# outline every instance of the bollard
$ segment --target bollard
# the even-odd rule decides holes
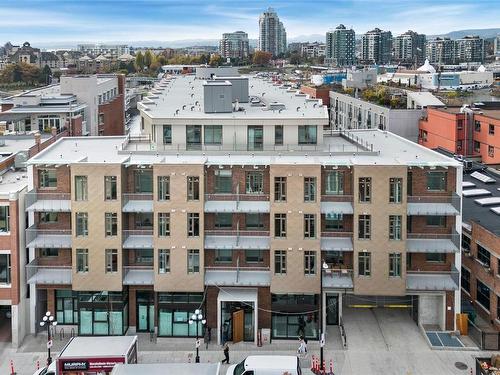
[[[333,368],[333,361],[331,358],[330,363],[330,375],[334,375]]]
[[[14,369],[14,365],[13,360],[10,361],[11,375],[16,375],[16,373]]]
[[[36,363],[36,369],[39,370],[40,366],[39,360],[37,360]]]

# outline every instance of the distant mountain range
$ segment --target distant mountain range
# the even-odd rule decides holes
[[[500,28],[492,28],[488,29],[478,29],[460,30],[449,32],[445,34],[432,35],[428,35],[427,38],[430,39],[437,37],[448,37],[452,39],[456,39],[461,38],[468,35],[477,35],[485,39],[493,38],[500,34]]]

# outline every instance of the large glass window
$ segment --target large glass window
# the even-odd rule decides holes
[[[275,128],[275,145],[283,145],[283,125],[275,125],[274,130]]]
[[[77,212],[76,214],[75,212],[76,222],[76,236],[88,236],[89,232],[88,231],[88,213],[81,212]]]
[[[167,145],[171,145],[172,143],[172,126],[170,125],[163,125],[163,144]]]
[[[78,201],[87,201],[88,199],[88,185],[87,176],[75,176],[75,200]]]
[[[128,327],[128,296],[126,292],[113,292],[104,291],[100,292],[78,292],[79,328],[79,335],[124,335]]]
[[[215,262],[218,263],[232,263],[232,249],[219,249],[215,250]]]
[[[199,213],[188,213],[187,216],[187,221],[188,237],[195,237],[199,236],[200,228],[199,222],[200,218],[199,217]]]
[[[115,236],[117,235],[118,221],[118,217],[117,213],[105,213],[105,224],[106,236]]]
[[[215,193],[219,193],[228,194],[232,193],[232,171],[228,169],[224,170],[217,170],[214,172],[215,178]]]
[[[358,182],[359,188],[359,201],[362,202],[366,203],[371,202],[371,183],[372,185],[371,177],[361,177]]]
[[[163,237],[170,236],[170,213],[158,213],[158,235],[159,237]]]
[[[57,187],[57,181],[56,170],[54,169],[39,169],[38,171],[39,183],[39,187],[42,188],[53,188]]]
[[[316,252],[314,251],[305,251],[304,254],[304,274],[307,275],[315,275],[316,273]]]
[[[286,237],[286,214],[275,214],[274,220],[275,224],[275,237]]]
[[[286,274],[286,250],[276,250],[274,253],[274,265],[275,265],[274,269],[274,273],[280,275],[282,275]]]
[[[331,171],[326,174],[325,189],[325,194],[330,195],[344,195],[344,173],[340,171]]]
[[[389,239],[392,240],[401,240],[402,238],[402,216],[400,215],[390,215],[389,218]]]
[[[192,249],[188,250],[188,256],[187,263],[188,273],[199,273],[200,269],[200,255],[199,250],[195,249]]]
[[[247,149],[250,151],[256,151],[263,150],[263,126],[248,126],[247,131]]]
[[[298,141],[299,145],[302,145],[317,144],[317,126],[309,125],[299,125],[298,128]]]
[[[427,172],[427,190],[432,191],[445,191],[446,189],[446,172],[436,171],[430,171],[432,172]]]
[[[263,215],[259,213],[248,213],[246,214],[245,215],[245,226],[247,230],[259,230],[264,228],[264,222]]]
[[[253,171],[251,172],[247,172],[246,175],[246,193],[249,194],[262,194],[263,192],[264,175],[262,171]]]
[[[170,250],[168,249],[159,249],[158,252],[158,273],[162,274],[165,273],[169,273],[170,271]]]
[[[488,267],[490,267],[491,259],[491,255],[489,251],[482,246],[478,244],[476,244],[477,246],[477,259],[484,265]]]
[[[445,263],[446,261],[446,254],[444,253],[426,253],[426,262],[433,263]]]
[[[50,224],[57,223],[58,221],[58,213],[56,212],[39,212],[39,222],[44,223]]]
[[[203,293],[158,293],[158,336],[174,336],[195,337],[197,333],[202,337],[203,335],[203,327],[200,321],[198,328],[195,324],[189,325],[189,319],[200,305],[203,299]]]
[[[106,176],[104,177],[105,183],[105,200],[116,200],[117,198],[117,177],[115,176]]]
[[[274,198],[276,202],[282,202],[286,201],[287,180],[286,177],[275,177],[274,180]]]
[[[188,176],[187,179],[187,200],[190,201],[199,200],[200,198],[200,180],[198,176]]]
[[[165,201],[170,199],[170,177],[168,176],[157,176],[157,192],[158,200],[161,201]]]
[[[144,170],[135,170],[134,175],[135,193],[153,193],[153,174],[151,170]]]
[[[232,227],[232,213],[216,213],[215,216],[215,228],[222,229],[231,229]]]
[[[316,177],[305,177],[304,180],[304,202],[315,202],[316,200]]]
[[[392,203],[401,203],[402,201],[402,190],[403,182],[402,178],[390,178],[390,183],[389,202]]]
[[[188,150],[197,150],[201,149],[202,140],[201,129],[201,125],[187,125],[186,128],[186,145]]]
[[[358,238],[361,239],[370,239],[371,237],[371,215],[359,215],[358,220]]]
[[[55,295],[56,299],[56,318],[58,325],[73,324],[78,324],[78,306],[77,293],[69,289],[63,289],[61,290],[57,290]]]
[[[38,118],[38,124],[39,130],[42,130],[46,132],[50,132],[52,128],[56,128],[59,133],[60,129],[60,126],[61,120],[59,116],[60,115],[39,115]]]
[[[272,337],[278,339],[295,339],[301,335],[309,339],[317,339],[319,335],[319,316],[318,311],[319,307],[319,295],[286,294],[272,294]],[[303,313],[297,312],[298,306],[303,311],[308,311]]]
[[[264,251],[259,249],[248,249],[250,250],[245,250],[245,261],[248,263],[262,263],[264,260]]]
[[[328,231],[340,231],[344,229],[344,221],[343,214],[340,214],[333,213],[329,214],[325,214],[325,230]]]
[[[436,215],[438,216],[426,216],[426,224],[427,226],[440,227],[446,227],[446,216],[442,216]]]
[[[116,273],[118,270],[118,253],[117,249],[106,249],[105,251],[105,255],[106,273]]]
[[[11,284],[11,258],[10,254],[0,254],[0,284]]]
[[[462,266],[461,273],[461,285],[464,290],[469,293],[470,293],[470,271],[467,269],[463,267]]]
[[[304,238],[315,238],[316,236],[316,226],[315,215],[313,214],[304,214]]]
[[[10,210],[9,206],[0,206],[0,233],[9,232],[10,232]]]
[[[223,138],[222,129],[222,125],[205,125],[204,128],[204,140],[205,144],[210,145],[221,145],[222,143]]]
[[[401,260],[402,254],[400,253],[390,253],[389,256],[389,276],[392,277],[401,277]]]
[[[79,273],[85,273],[89,271],[88,253],[88,249],[76,249],[76,271]]]
[[[490,288],[479,280],[477,280],[477,302],[479,302],[482,306],[488,310],[490,310]]]
[[[358,272],[359,276],[370,276],[371,274],[371,253],[369,252],[362,252],[358,253]]]

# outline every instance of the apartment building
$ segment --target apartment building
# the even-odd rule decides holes
[[[463,175],[463,212],[461,285],[463,302],[472,304],[477,314],[493,327],[500,330],[500,288],[497,281],[500,274],[500,191],[499,174],[492,173],[488,170]],[[499,343],[494,343],[496,348]]]
[[[315,43],[304,43],[301,48],[301,56],[308,58],[316,58],[320,57],[325,56],[326,46],[327,45],[317,42],[313,42]]]
[[[232,33],[224,33],[221,40],[219,42],[219,49],[220,53],[223,58],[233,58],[243,59],[249,57],[249,45],[248,34],[242,31],[237,31]]]
[[[385,64],[390,63],[392,56],[392,44],[393,46],[392,33],[389,31],[384,31],[376,28],[362,35],[361,61],[365,64]]]
[[[415,64],[413,65],[422,64],[424,61],[426,40],[425,34],[419,34],[410,30],[395,37],[393,42],[394,52],[394,58],[397,62],[404,63],[411,65]]]
[[[433,40],[427,41],[426,46],[426,57],[430,63],[437,64],[441,65],[454,64],[455,60],[455,46],[454,41],[449,38],[442,38],[438,37]]]
[[[71,135],[123,135],[125,131],[125,75],[92,75],[90,76],[61,76],[60,84],[50,85],[5,98],[0,101],[1,105],[0,121],[7,121],[7,129],[11,132],[50,132],[53,127],[59,132],[67,128]]]
[[[273,56],[277,56],[286,52],[287,46],[286,31],[284,26],[274,9],[269,8],[259,16],[259,33],[258,50],[271,53]]]
[[[143,123],[142,143],[127,137],[92,137],[63,139],[30,160],[30,193],[37,198],[25,205],[29,214],[28,243],[31,252],[27,278],[31,289],[31,330],[35,331],[37,319],[46,308],[57,311],[59,324],[73,326],[80,335],[104,335],[138,331],[154,331],[161,337],[196,335],[196,327],[187,323],[194,309],[202,308],[214,340],[257,342],[258,329],[269,329],[273,339],[296,339],[299,332],[312,339],[319,337],[320,323],[338,325],[344,305],[364,304],[410,306],[417,322],[452,329],[461,302],[458,287],[460,215],[461,164],[388,132],[370,129],[323,136],[322,127],[328,124],[327,109],[317,100],[258,77],[227,77],[209,80],[185,76],[160,80],[149,99],[139,104]],[[48,211],[53,212],[52,223],[42,223],[39,216]],[[331,308],[320,310],[321,299]]]
[[[333,30],[326,33],[326,46],[325,63],[340,67],[356,65],[356,48],[355,33],[353,29],[347,29],[342,23]]]
[[[478,36],[465,36],[465,37],[455,40],[455,58],[456,62],[461,63],[473,63],[471,62],[479,63],[477,62],[483,63],[485,58],[485,53],[484,40]]]
[[[419,143],[424,146],[433,149],[441,148],[452,153],[469,157],[479,158],[484,164],[493,165],[500,165],[500,103],[496,102],[476,104],[474,106],[429,108],[426,116],[419,121]]]

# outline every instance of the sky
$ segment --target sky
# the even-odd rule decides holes
[[[439,34],[463,29],[500,27],[500,11],[499,0],[292,0],[285,1],[237,0],[83,0],[0,0],[0,45],[9,40],[16,45],[30,40],[31,44],[45,46],[75,42],[122,42],[132,44],[138,41],[169,41],[191,39],[219,39],[222,33],[240,30],[247,32],[250,38],[258,38],[258,17],[261,12],[271,6],[276,10],[286,29],[289,39],[303,35],[322,34],[341,23],[353,28],[358,35],[376,27],[392,31],[394,35],[410,29],[427,34]]]

